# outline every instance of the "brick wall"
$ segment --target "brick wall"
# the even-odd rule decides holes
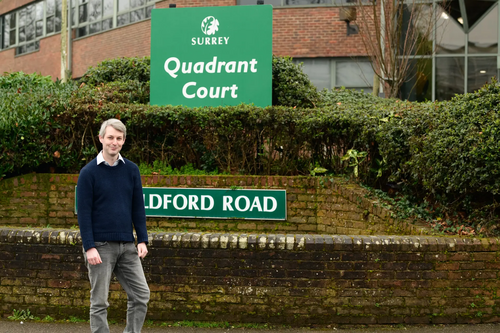
[[[257,176],[142,176],[143,186],[156,187],[225,188],[236,186],[252,189],[287,189],[287,221],[282,221],[191,219],[169,218],[147,218],[148,228],[157,227],[172,231],[215,231],[244,232],[274,232],[346,234],[387,234],[421,232],[420,227],[391,217],[391,212],[383,208],[378,201],[369,199],[365,190],[340,178]],[[75,187],[79,175],[51,174],[29,174],[0,181],[0,225],[43,227],[47,226],[68,228],[79,225],[74,212]]]
[[[0,51],[0,73],[22,71],[25,73],[38,73],[45,76],[49,75],[54,79],[60,76],[60,42],[61,38],[59,34],[54,35],[40,40],[40,48],[38,51],[18,56],[15,56],[15,48],[11,48],[6,50]]]
[[[357,35],[347,36],[346,29],[346,23],[339,20],[340,7],[312,7],[310,8],[277,8],[273,10],[273,54],[280,56],[305,57],[348,57],[365,55],[362,39]]]
[[[363,44],[359,36],[354,35],[346,36],[346,23],[338,20],[340,7],[315,7],[289,8],[279,7],[273,9],[273,54],[281,56],[306,57],[347,57],[364,55]],[[81,77],[90,66],[94,66],[104,60],[119,57],[141,57],[150,55],[150,19],[90,36],[73,40],[72,63],[73,78]],[[51,75],[54,79],[60,76],[60,34],[40,39],[40,51],[18,57],[14,57],[14,49],[0,50],[0,73],[4,72],[23,71],[27,73],[37,72],[43,75]],[[208,6],[231,6],[236,4],[236,0],[190,0],[182,1],[168,0],[156,3],[156,8],[168,8],[170,3],[176,3],[178,8],[185,7]],[[0,15],[27,3],[25,0],[5,0],[0,3]]]
[[[147,319],[166,321],[188,320],[199,321],[263,322],[302,326],[336,324],[425,324],[498,322],[500,318],[500,239],[471,239],[407,236],[339,236],[287,234],[151,233],[149,253],[143,264],[152,293]],[[72,316],[88,318],[88,283],[78,232],[74,230],[47,230],[0,228],[0,314],[5,317],[11,314],[13,309],[29,309],[35,316],[61,318]],[[110,319],[125,319],[126,296],[117,283],[113,282],[110,297]]]
[[[21,7],[30,3],[34,1],[32,0],[4,0],[0,1],[0,14],[3,14],[15,9],[19,7]]]
[[[150,55],[151,21],[147,20],[98,34],[78,39],[73,42],[73,77],[81,77],[90,66],[95,66],[104,60],[120,57],[142,57]]]

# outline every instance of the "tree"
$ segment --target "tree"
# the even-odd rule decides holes
[[[410,80],[412,75],[418,75],[418,70],[411,70],[413,55],[431,55],[433,51],[432,47],[433,31],[435,27],[435,21],[432,1],[412,0],[356,0],[355,8],[357,13],[356,23],[359,29],[359,33],[366,52],[370,57],[375,76],[374,83],[374,95],[378,90],[378,80],[382,83],[383,92],[386,98],[398,97],[402,85]]]

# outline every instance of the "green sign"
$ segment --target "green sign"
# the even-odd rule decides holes
[[[271,220],[286,220],[286,190],[239,190],[225,189],[171,188],[143,187],[146,215],[150,216],[178,217],[193,218],[237,218]]]
[[[182,105],[190,107],[236,105],[243,103],[264,107],[272,104],[272,5],[267,5],[249,6],[208,7],[153,9],[151,23],[151,50],[150,105]]]
[[[173,188],[143,187],[146,216],[155,217],[213,218],[235,218],[269,220],[286,220],[287,213],[286,200],[286,190],[221,189],[193,188]],[[75,186],[75,214],[77,214],[77,192]]]

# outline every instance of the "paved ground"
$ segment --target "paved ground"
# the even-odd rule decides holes
[[[389,327],[367,328],[363,329],[341,328],[307,329],[309,328],[291,329],[217,329],[165,327],[145,327],[142,332],[145,333],[309,333],[314,332],[321,333],[327,331],[335,332],[364,333],[447,333],[500,333],[500,324],[482,324],[480,325],[459,325],[437,326],[410,326],[393,328]],[[89,333],[90,329],[88,323],[39,323],[27,322],[23,323],[11,321],[0,320],[0,333]],[[124,325],[110,325],[110,333],[122,333]]]

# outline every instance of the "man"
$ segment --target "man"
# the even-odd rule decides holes
[[[124,333],[140,333],[145,319],[150,293],[140,259],[146,257],[148,238],[141,180],[138,167],[132,162],[122,157],[120,151],[126,139],[126,126],[118,119],[109,119],[102,124],[99,134],[99,139],[103,146],[102,150],[95,159],[82,168],[78,180],[77,192],[78,202],[78,218],[84,251],[84,255],[91,285],[90,306],[90,321],[91,331],[95,333],[109,333],[109,328],[107,320],[108,296],[111,277],[113,272],[128,295],[127,321]],[[137,235],[137,249],[134,244],[134,227]]]

